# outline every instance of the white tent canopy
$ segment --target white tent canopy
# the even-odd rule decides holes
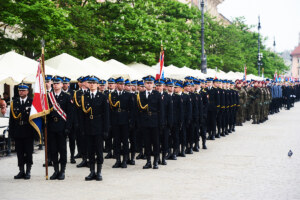
[[[92,56],[82,60],[84,66],[88,66],[92,68],[88,70],[92,72],[90,72],[90,75],[95,75],[101,79],[103,79],[107,80],[112,74],[110,70],[109,69],[109,65],[108,65],[104,62]]]
[[[0,68],[1,72],[0,79],[0,83],[5,83],[11,85],[17,84],[23,81],[29,83],[34,83],[38,67],[38,62],[34,60],[11,51],[5,54],[0,55]],[[59,74],[57,70],[51,68],[46,65],[46,70],[45,68],[46,73],[53,75],[58,74]]]
[[[63,75],[68,77],[72,79],[72,80],[76,80],[79,76],[83,76],[91,74],[90,73],[91,66],[86,66],[81,60],[70,55],[65,53],[59,55],[45,61],[45,64],[63,73]],[[47,70],[46,73],[48,74]]]
[[[105,62],[109,67],[109,69],[112,73],[112,77],[124,76],[122,77],[130,79],[132,80],[137,79],[141,79],[143,76],[143,74],[141,74],[133,69],[132,69],[124,64],[116,60],[112,59]]]
[[[138,72],[138,73],[144,75],[142,76],[150,75],[155,76],[156,72],[156,70],[152,68],[151,67],[141,63],[132,63],[128,65],[130,68]]]

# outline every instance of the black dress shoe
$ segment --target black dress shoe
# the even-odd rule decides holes
[[[61,171],[58,176],[57,179],[60,180],[64,180],[65,178],[65,171]]]
[[[63,163],[61,166],[61,171],[60,171],[58,176],[57,179],[60,180],[64,180],[65,178],[65,169],[66,167]]]
[[[86,177],[85,178],[86,181],[90,181],[96,179],[95,169],[95,165],[93,164],[91,164],[90,169],[90,174]]]
[[[89,172],[91,173],[86,177],[85,176],[85,181],[90,181],[96,179],[96,175],[94,170],[93,172]]]
[[[167,165],[166,159],[167,158],[163,157],[161,163],[161,165]]]
[[[177,160],[177,156],[174,154],[172,154],[169,159],[170,160]]]
[[[117,162],[111,167],[114,168],[120,168],[121,166],[121,161],[119,160],[115,161]]]
[[[97,171],[96,178],[95,177],[96,181],[102,181],[103,180],[102,177],[101,173],[98,173]]]
[[[144,159],[144,156],[141,152],[136,158],[137,160],[142,159]]]
[[[54,180],[58,178],[59,174],[59,171],[57,170],[58,171],[54,171],[54,172],[50,178],[50,180]]]
[[[180,153],[177,155],[180,157],[186,157],[186,155],[184,151]]]
[[[185,152],[187,154],[193,154],[193,152],[191,148],[187,148]]]
[[[153,163],[153,169],[158,169],[159,167],[158,166],[158,162],[154,162],[156,163]]]
[[[85,160],[81,160],[83,161],[76,166],[78,168],[87,167],[88,165],[87,160],[83,159]]]
[[[101,173],[102,168],[102,164],[97,164],[97,168],[96,181],[102,181],[103,179]]]
[[[105,159],[112,159],[113,157],[112,152],[108,152],[108,153],[105,157]]]
[[[198,152],[199,152],[199,148],[198,147],[194,147],[193,150],[193,151]]]
[[[131,159],[129,162],[129,165],[135,165],[135,160]]]
[[[70,163],[75,164],[76,162],[75,158],[73,157],[70,158]]]
[[[83,157],[79,154],[78,154],[73,157],[76,159],[81,158]]]
[[[53,166],[53,164],[50,160],[48,163],[48,167],[51,166]],[[45,164],[43,164],[43,167],[45,167]]]
[[[31,178],[31,165],[28,165],[27,163],[26,168],[26,172],[24,178],[25,179],[27,180]]]
[[[149,161],[151,160],[147,161],[146,165],[143,166],[143,169],[148,169],[152,168],[151,161]]]
[[[121,168],[127,168],[127,161],[126,160],[128,159],[124,160],[123,161],[121,165]]]
[[[19,170],[20,170],[18,174],[15,176],[14,175],[14,179],[23,179],[25,177],[24,166],[20,167],[19,166]]]
[[[156,156],[155,155],[153,165],[153,169],[158,169],[158,162],[159,158],[160,157]]]
[[[207,147],[204,143],[203,145],[203,149],[207,149]]]

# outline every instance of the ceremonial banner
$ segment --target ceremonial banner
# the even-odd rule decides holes
[[[34,96],[30,114],[29,118],[29,122],[34,128],[37,132],[40,138],[40,142],[41,142],[42,122],[42,117],[50,113],[50,111],[48,105],[45,87],[45,80],[44,75],[42,71],[41,62],[40,62],[38,66],[34,90]]]

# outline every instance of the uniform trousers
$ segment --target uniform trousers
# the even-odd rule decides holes
[[[15,147],[17,154],[18,162],[18,166],[24,166],[24,164],[28,164],[31,165],[33,164],[33,160],[32,157],[34,146],[33,148],[34,143],[34,139],[32,138],[26,138],[22,139],[15,139]]]
[[[49,131],[49,136],[51,148],[50,147],[52,160],[54,164],[58,164],[59,162],[63,165],[66,165],[67,159],[67,150],[66,145],[67,147],[66,141],[66,137],[64,133],[64,131],[57,132],[51,131]],[[57,158],[60,157],[59,159]]]
[[[103,136],[101,135],[88,135],[86,136],[87,140],[88,152],[88,156],[90,164],[90,165],[94,165],[95,163],[99,164],[103,164]],[[95,157],[96,156],[98,157]]]

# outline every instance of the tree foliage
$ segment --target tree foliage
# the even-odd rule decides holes
[[[52,57],[65,52],[82,59],[91,56],[104,60],[115,59],[124,63],[139,62],[149,65],[157,64],[159,55],[161,42],[163,43],[165,52],[165,65],[174,65],[180,67],[200,68],[201,62],[201,13],[197,8],[186,5],[173,0],[119,0],[115,2],[107,1],[99,3],[95,0],[86,1],[78,0],[62,0],[58,1],[44,0],[9,0],[0,2],[0,12],[0,54],[13,49],[32,58],[38,57],[40,46],[39,42],[42,37],[46,40],[47,58]],[[231,25],[225,26],[209,15],[205,13],[205,48],[209,68],[217,68],[226,72],[231,71],[242,71],[246,64],[249,73],[257,74],[257,33],[250,31],[251,27],[245,24],[243,18],[236,18]],[[271,77],[275,70],[282,71],[287,69],[282,59],[276,54],[272,52],[262,43],[261,48],[264,55],[263,64],[265,75]],[[16,39],[7,38],[4,27],[17,27],[21,36]]]

